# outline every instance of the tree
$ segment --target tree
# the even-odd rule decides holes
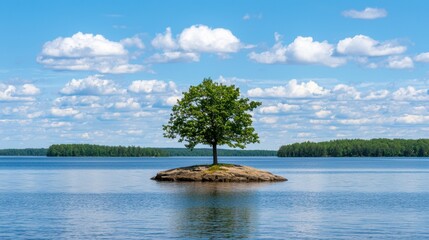
[[[221,145],[227,145],[230,147],[238,147],[243,149],[246,144],[259,142],[259,138],[252,125],[252,120],[249,112],[261,105],[260,102],[251,101],[247,98],[240,98],[240,90],[233,85],[228,86],[214,82],[209,78],[204,79],[202,83],[196,86],[191,86],[188,91],[183,93],[183,98],[177,101],[177,104],[173,106],[168,124],[163,125],[164,136],[168,138],[179,138],[178,142],[186,142],[185,147],[192,149],[198,144],[204,144],[212,147],[213,153],[213,165],[218,164],[217,153],[217,147]]]

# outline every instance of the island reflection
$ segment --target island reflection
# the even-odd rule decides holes
[[[252,232],[256,227],[257,217],[258,195],[256,189],[266,185],[262,183],[197,183],[160,183],[160,186],[172,189],[178,193],[180,197],[174,198],[181,202],[177,203],[180,207],[171,218],[177,232],[179,238],[188,238],[229,239],[244,238],[252,237]]]

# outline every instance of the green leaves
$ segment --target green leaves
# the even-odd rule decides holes
[[[163,126],[164,136],[168,138],[178,138],[180,142],[186,142],[185,146],[192,149],[198,144],[204,144],[212,146],[217,145],[227,145],[230,147],[235,147],[244,148],[246,144],[259,142],[259,137],[252,126],[252,121],[250,112],[262,104],[259,102],[251,101],[247,98],[240,98],[240,90],[233,85],[228,86],[217,83],[209,79],[204,79],[202,83],[196,86],[191,86],[188,91],[183,93],[183,98],[179,100],[177,104],[173,106],[168,124]]]

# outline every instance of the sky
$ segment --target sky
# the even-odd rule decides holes
[[[253,124],[260,137],[260,143],[248,145],[248,149],[277,149],[282,145],[296,142],[354,138],[426,138],[429,133],[429,33],[424,25],[429,21],[428,1],[307,1],[224,1],[114,1],[110,0],[76,1],[36,1],[4,0],[0,5],[0,149],[45,147],[60,143],[88,143],[93,144],[153,147],[183,147],[177,140],[163,138],[162,125],[167,123],[172,106],[191,85],[197,85],[205,78],[211,78],[219,83],[238,86],[242,95],[263,104],[253,112]]]

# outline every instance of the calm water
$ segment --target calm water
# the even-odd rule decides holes
[[[197,238],[212,239],[222,238],[281,239],[420,239],[429,238],[429,159],[401,158],[308,158],[294,159],[272,158],[221,158],[221,161],[253,166],[287,177],[289,182],[262,184],[158,183],[149,179],[158,171],[174,167],[211,162],[209,158],[48,158],[22,157],[0,157],[0,239],[164,239],[168,238],[187,239]]]

